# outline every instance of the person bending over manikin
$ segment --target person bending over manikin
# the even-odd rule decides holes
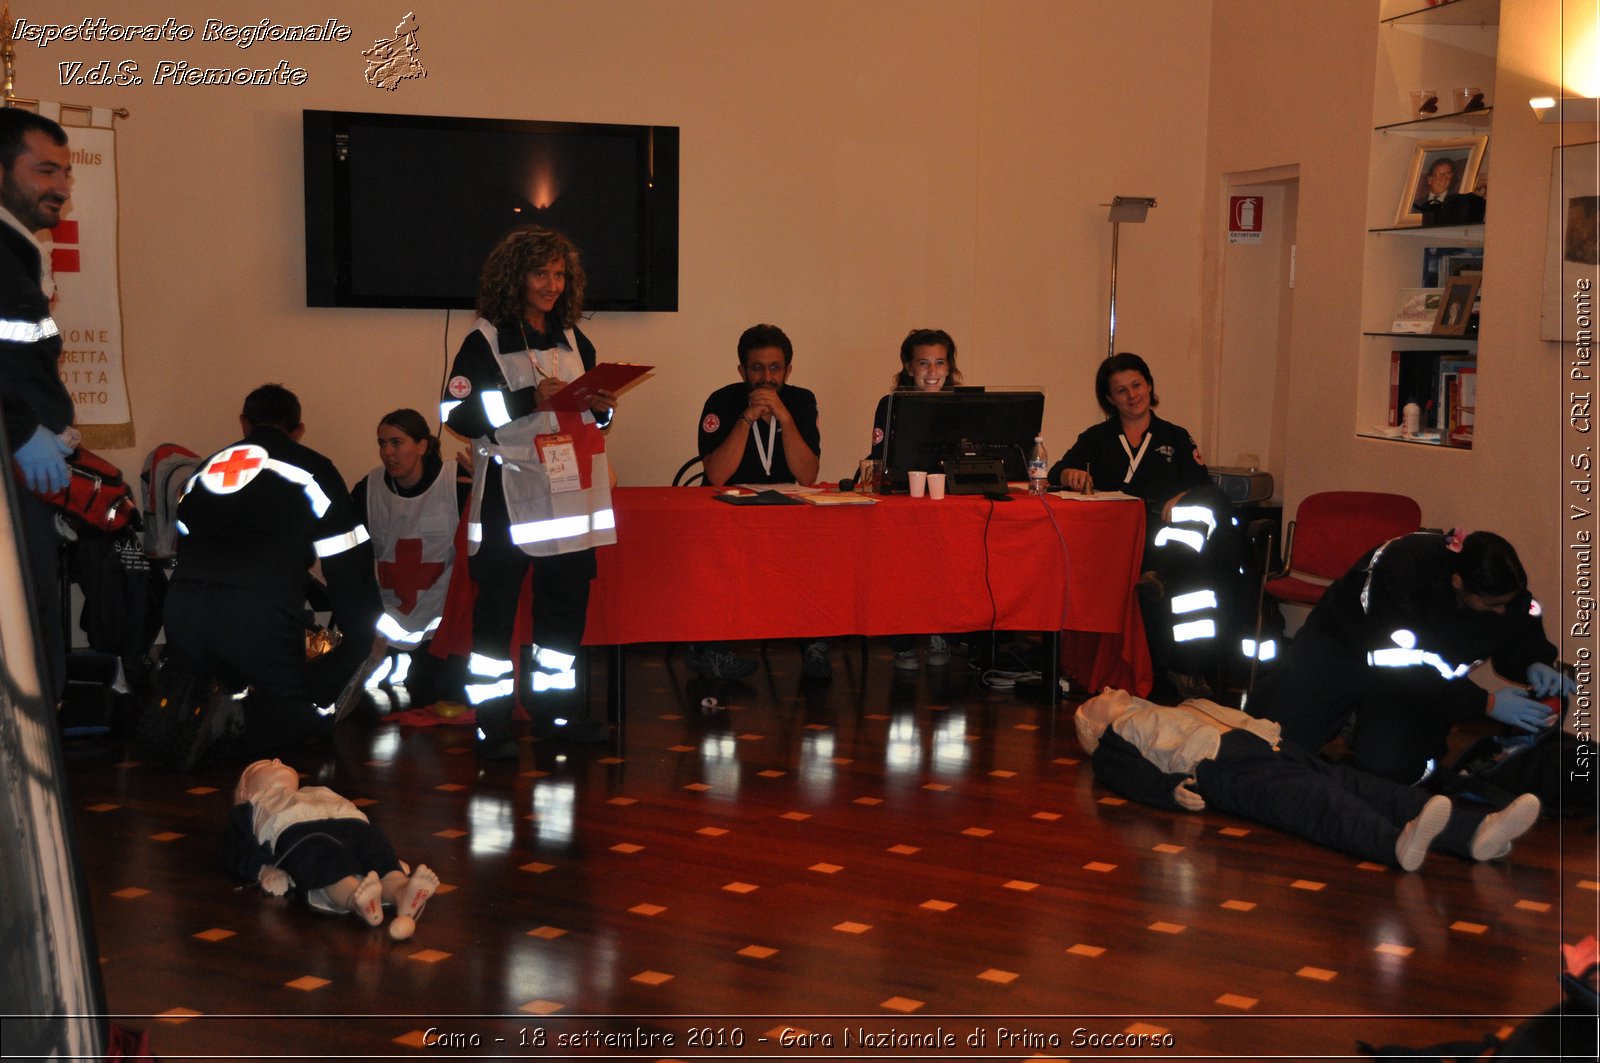
[[[1096,779],[1124,796],[1159,807],[1199,812],[1209,807],[1279,828],[1322,845],[1368,860],[1417,871],[1431,847],[1477,861],[1502,858],[1511,852],[1511,843],[1535,824],[1541,808],[1537,796],[1521,795],[1500,812],[1461,803],[1343,765],[1331,764],[1281,739],[1279,724],[1203,699],[1190,699],[1170,708],[1109,688],[1080,707],[1074,718],[1081,746],[1090,754]]]
[[[426,902],[439,888],[438,876],[424,864],[408,872],[385,835],[350,801],[326,787],[300,787],[298,771],[276,759],[256,761],[245,768],[238,780],[224,838],[224,858],[230,871],[242,879],[258,883],[269,895],[282,896],[295,887],[313,909],[330,914],[354,913],[371,926],[382,925],[386,904],[396,910],[388,933],[397,940],[410,937]]]

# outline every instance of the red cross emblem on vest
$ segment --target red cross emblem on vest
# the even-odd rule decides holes
[[[393,562],[379,561],[376,567],[380,586],[396,595],[403,611],[407,613],[414,609],[420,593],[432,587],[447,567],[441,562],[423,562],[422,557],[422,540],[418,538],[404,538],[396,541]]]
[[[236,492],[248,484],[266,464],[268,456],[264,449],[253,445],[244,445],[232,448],[213,457],[207,464],[200,477],[202,484],[213,493],[225,494]]]

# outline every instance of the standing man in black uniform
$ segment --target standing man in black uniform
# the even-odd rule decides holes
[[[215,679],[227,691],[251,690],[243,702],[243,753],[253,758],[330,732],[340,694],[369,655],[381,608],[371,547],[340,474],[330,460],[299,442],[304,430],[298,398],[280,385],[267,384],[250,393],[239,416],[245,438],[209,457],[188,485],[177,512],[179,532],[176,567],[164,610],[169,660],[193,675]],[[305,609],[308,569],[319,561],[342,642],[334,649],[307,663]]]
[[[716,390],[705,401],[699,424],[698,449],[704,464],[706,482],[711,485],[796,483],[808,486],[816,481],[820,462],[820,437],[816,398],[811,391],[787,383],[792,370],[793,346],[781,328],[761,323],[745,330],[738,339],[739,381]],[[691,669],[718,678],[738,678],[756,669],[755,661],[733,654],[724,643],[691,644],[686,661]],[[803,649],[802,676],[820,680],[831,676],[827,642],[811,641]]]
[[[59,547],[52,508],[38,496],[65,489],[70,475],[65,459],[74,447],[61,438],[74,420],[74,406],[57,370],[63,343],[49,308],[54,291],[47,255],[33,233],[58,224],[70,190],[71,162],[66,133],[57,123],[32,112],[0,107],[0,397],[8,443],[26,489],[19,489],[19,510],[31,582],[31,594],[44,645],[46,696],[53,702],[62,695],[65,683],[65,636],[60,607]]]

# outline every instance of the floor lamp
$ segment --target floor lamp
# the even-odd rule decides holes
[[[1154,197],[1113,196],[1108,219],[1112,224],[1109,327],[1108,332],[1107,358],[1115,354],[1115,337],[1117,321],[1117,279],[1119,230],[1121,222],[1140,223],[1145,222],[1148,211],[1157,205]]]

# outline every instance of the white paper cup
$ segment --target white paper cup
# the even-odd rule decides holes
[[[924,471],[908,471],[907,475],[911,497],[920,498],[924,496],[929,480],[929,474]]]
[[[945,498],[946,480],[946,475],[942,473],[927,474],[926,482],[928,497],[935,499],[941,499]]]

